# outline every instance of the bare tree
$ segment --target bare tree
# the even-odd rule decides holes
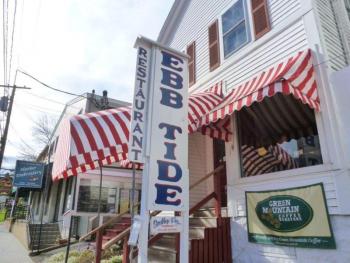
[[[21,159],[33,161],[37,159],[40,154],[47,149],[47,145],[48,145],[57,120],[50,115],[46,114],[42,114],[44,115],[39,116],[37,120],[33,124],[32,130],[32,134],[33,140],[30,142],[25,142],[23,139],[19,145],[19,152],[20,150],[19,156]]]

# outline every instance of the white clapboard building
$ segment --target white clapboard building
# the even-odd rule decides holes
[[[222,89],[223,102],[194,122],[196,132],[189,135],[189,158],[190,184],[196,184],[190,191],[190,207],[201,208],[216,207],[221,209],[222,215],[230,219],[230,240],[219,238],[201,243],[200,239],[206,239],[206,233],[200,238],[191,240],[190,262],[203,262],[208,255],[210,263],[214,253],[225,253],[236,262],[350,262],[350,255],[348,246],[350,229],[349,221],[350,175],[349,141],[347,137],[350,120],[346,111],[346,100],[341,98],[349,97],[349,88],[339,89],[342,83],[330,81],[340,72],[344,84],[347,74],[343,72],[350,62],[350,25],[348,15],[349,2],[341,0],[226,0],[215,1],[194,0],[182,1],[176,0],[159,34],[158,42],[184,52],[190,56],[189,67],[190,96],[215,88]],[[263,191],[311,185],[323,182],[328,210],[336,244],[336,249],[312,249],[259,244],[248,242],[245,191]],[[210,179],[197,184],[202,177],[221,165],[226,162],[226,167],[219,181],[219,186]],[[213,189],[220,204],[209,199]],[[224,251],[227,245],[231,245],[231,252]],[[221,262],[229,262],[217,256]]]

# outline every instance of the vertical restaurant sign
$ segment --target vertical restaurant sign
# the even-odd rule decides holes
[[[333,249],[336,247],[330,222],[324,193],[323,184],[318,184],[295,188],[269,191],[246,192],[247,217],[248,223],[248,241],[256,243],[269,244],[309,248],[318,248]]]
[[[134,93],[133,104],[133,108],[131,118],[131,125],[129,137],[129,141],[128,160],[139,163],[144,163],[144,152],[145,130],[145,125],[147,110],[148,100],[149,86],[151,55],[151,49],[149,44],[145,42],[139,42],[137,48],[137,54],[136,71]]]
[[[187,56],[178,52],[176,53],[163,47],[155,47],[154,76],[151,101],[151,116],[149,116],[150,126],[150,139],[149,143],[150,155],[150,162],[148,166],[149,182],[148,206],[150,210],[183,211],[187,210],[189,199],[188,194],[189,190],[188,181],[188,98],[188,75]]]
[[[152,54],[150,64],[150,72],[151,76],[149,80],[150,86],[147,110],[147,115],[145,116],[147,133],[144,139],[146,162],[144,173],[148,175],[148,181],[147,210],[188,211],[188,194],[189,190],[188,165],[188,77],[188,56],[181,52],[165,47],[160,44],[140,36],[137,41],[137,46],[143,45],[144,42],[150,46]]]
[[[46,166],[42,163],[33,162],[20,160],[17,160],[16,163],[15,174],[14,179],[13,186],[19,187],[30,188],[41,188],[42,186],[43,177],[44,171],[44,166]]]

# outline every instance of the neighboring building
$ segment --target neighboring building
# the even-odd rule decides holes
[[[63,179],[53,182],[50,173],[48,179],[47,194],[48,198],[44,200],[45,187],[39,191],[32,191],[30,197],[30,202],[34,219],[34,223],[40,223],[40,210],[43,204],[44,210],[43,223],[58,223],[64,238],[68,233],[67,226],[63,227],[64,215],[69,210],[73,210],[74,214],[78,217],[75,234],[79,236],[85,234],[98,224],[96,216],[98,204],[100,171],[97,169],[80,174],[76,177],[70,177],[66,180]],[[130,202],[130,195],[132,171],[111,165],[112,166],[103,166],[102,172],[103,176],[102,191],[101,216],[107,217],[115,214],[129,206]],[[44,148],[37,161],[48,162],[49,157],[52,165],[56,148],[56,143],[59,136],[60,129],[59,128],[62,121],[75,115],[99,111],[105,109],[130,106],[130,103],[108,98],[108,105],[101,103],[103,97],[88,93],[69,102],[66,106],[56,126],[52,139],[52,144],[50,148],[50,156],[48,156],[48,147]],[[140,189],[140,180],[138,172],[137,175],[136,188]],[[76,193],[75,204],[72,209],[73,193]],[[76,183],[76,191],[73,190]],[[140,194],[139,190],[135,193]]]
[[[227,207],[231,222],[232,257],[234,262],[350,262],[349,250],[346,245],[350,242],[349,233],[350,207],[348,203],[350,196],[350,159],[344,155],[344,148],[346,138],[339,136],[340,123],[350,123],[347,112],[336,115],[336,92],[329,80],[331,74],[348,66],[350,40],[349,35],[350,23],[345,14],[349,7],[349,1],[324,0],[291,0],[287,1],[267,0],[232,0],[212,1],[198,0],[184,1],[176,0],[165,22],[158,38],[159,42],[174,49],[187,51],[190,56],[189,69],[190,94],[204,91],[222,81],[225,95],[229,94],[233,97],[245,94],[266,77],[271,67],[291,57],[304,56],[310,49],[311,55],[306,63],[313,63],[317,84],[317,96],[314,83],[307,87],[310,91],[308,96],[320,107],[320,111],[315,110],[318,106],[302,103],[290,95],[286,96],[275,92],[268,96],[260,93],[261,98],[250,97],[226,108],[221,113],[232,122],[233,139],[225,144],[198,133],[189,136],[189,159],[190,183],[194,182],[213,169],[220,158],[226,160],[226,176],[221,189],[227,189],[227,194],[223,191],[222,204]],[[245,191],[260,191],[304,186],[323,182],[330,219],[337,245],[335,250],[309,249],[257,244],[248,242]],[[211,192],[212,186],[209,182],[190,192],[190,208],[205,196]],[[280,154],[288,157],[285,165],[273,165],[271,159],[258,159],[264,156],[268,157],[276,146],[282,149]],[[271,89],[286,83],[286,79],[280,78],[271,83]],[[309,64],[298,76],[304,80],[313,65]],[[308,84],[299,81],[294,88]]]

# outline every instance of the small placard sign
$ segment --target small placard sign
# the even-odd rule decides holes
[[[157,216],[151,218],[150,228],[151,234],[166,233],[178,233],[182,231],[183,225],[183,218],[181,217],[161,216]]]

